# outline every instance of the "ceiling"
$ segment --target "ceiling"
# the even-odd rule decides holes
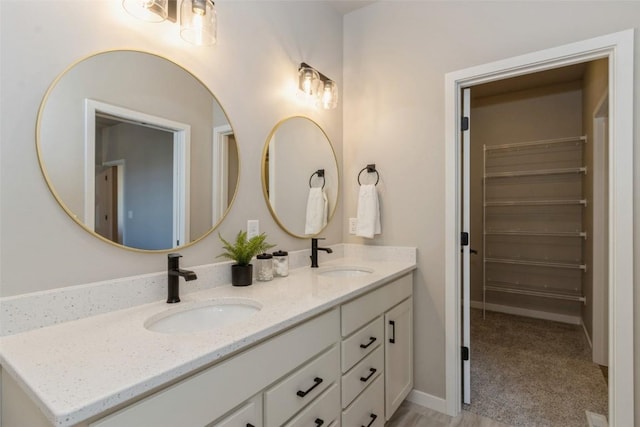
[[[344,15],[353,11],[369,5],[375,2],[375,0],[324,0],[328,3],[338,12],[343,15]]]
[[[557,84],[579,81],[582,80],[586,67],[586,62],[572,65],[520,76],[483,84],[472,87],[471,93],[474,98],[478,98],[497,95],[501,94]]]

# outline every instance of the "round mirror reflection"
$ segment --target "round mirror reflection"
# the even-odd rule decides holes
[[[42,172],[52,192],[65,211],[84,228],[105,241],[136,250],[170,250],[193,243],[208,234],[221,222],[235,197],[239,170],[238,152],[233,130],[225,113],[213,94],[191,73],[169,60],[145,52],[122,50],[96,54],[74,64],[53,82],[40,107],[37,128],[37,150]]]
[[[326,134],[314,121],[302,116],[297,116],[283,120],[274,127],[265,144],[262,162],[262,174],[263,192],[268,206],[274,218],[281,228],[293,236],[302,238],[316,235],[324,229],[334,214],[338,198],[339,188],[338,164],[333,148]]]

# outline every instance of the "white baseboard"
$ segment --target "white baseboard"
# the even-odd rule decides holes
[[[446,400],[415,389],[413,389],[405,399],[415,404],[446,414],[447,411],[446,406]]]
[[[529,309],[490,303],[486,303],[485,308],[490,311],[500,312],[503,313],[523,316],[559,322],[576,325],[580,325],[582,321],[580,316],[574,316]],[[482,309],[483,305],[481,301],[471,301],[470,304],[472,308]]]

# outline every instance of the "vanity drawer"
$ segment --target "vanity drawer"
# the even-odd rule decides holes
[[[339,419],[340,415],[340,391],[337,384],[333,384],[329,389],[288,423],[284,427],[313,427],[328,426]]]
[[[382,375],[378,377],[370,387],[369,387],[346,409],[342,412],[342,425],[345,427],[383,427],[385,422],[384,409],[384,384]]]
[[[412,274],[410,273],[378,289],[364,295],[356,299],[341,306],[341,332],[343,337],[346,337],[381,314],[410,296],[412,293]]]
[[[334,345],[324,353],[309,363],[288,376],[265,392],[265,426],[280,426],[293,415],[312,401],[339,379],[339,345]]]
[[[342,385],[342,407],[345,408],[366,388],[371,384],[383,373],[384,367],[384,354],[383,347],[379,346],[376,350],[360,362],[348,373],[343,376],[341,381]]]
[[[207,425],[206,427],[247,427],[251,426],[256,427],[262,427],[262,394],[255,396],[255,397],[228,416],[223,419]]]
[[[343,340],[341,352],[341,360],[342,372],[345,373],[365,356],[371,353],[383,343],[384,339],[384,318],[380,316],[369,324],[349,337]]]

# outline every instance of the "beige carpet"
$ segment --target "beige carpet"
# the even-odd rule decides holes
[[[587,426],[585,410],[607,415],[607,386],[603,374],[598,365],[591,363],[591,351],[581,326],[572,325],[487,311],[485,321],[480,310],[472,310],[472,347],[472,405],[464,405],[466,410],[512,426],[560,427]]]

